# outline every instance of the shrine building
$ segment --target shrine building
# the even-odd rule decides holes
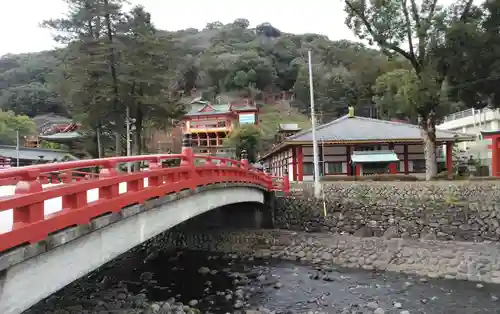
[[[199,154],[222,155],[230,154],[230,148],[224,146],[224,140],[233,129],[242,124],[258,124],[258,108],[252,104],[249,100],[243,100],[240,102],[236,102],[225,104],[213,104],[207,101],[200,99],[196,99],[191,104],[191,110],[182,118],[182,134],[190,134],[194,151]]]
[[[412,124],[355,116],[352,106],[348,114],[331,122],[316,127],[316,137],[318,145],[319,170],[320,176],[360,176],[385,173],[407,175],[425,174],[425,161],[423,141],[420,127]],[[273,175],[282,176],[287,172],[291,181],[312,181],[314,171],[313,161],[312,130],[304,130],[287,137],[261,158],[264,168]],[[453,169],[453,144],[457,142],[474,140],[475,136],[450,131],[436,130],[436,142],[438,158],[444,161],[444,166],[451,176]]]

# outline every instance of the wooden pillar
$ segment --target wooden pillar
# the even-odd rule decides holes
[[[320,178],[324,176],[325,170],[325,166],[323,158],[323,145],[320,145],[318,142],[318,150],[319,168],[319,176]]]
[[[361,176],[361,163],[360,165],[359,163],[355,165],[355,176],[357,177]]]
[[[303,180],[303,155],[302,146],[297,146],[297,180],[298,182],[302,182]]]
[[[446,165],[448,177],[451,178],[453,177],[453,142],[446,142]]]
[[[352,169],[351,164],[351,157],[350,146],[347,145],[345,146],[346,150],[346,154],[347,170],[347,174],[348,176],[352,175],[351,170]]]
[[[404,144],[404,171],[405,175],[408,175],[409,173],[409,167],[408,150],[408,144]]]
[[[500,137],[496,136],[491,138],[492,142],[491,148],[492,156],[492,176],[496,177],[500,177]]]
[[[390,174],[396,174],[397,172],[397,167],[396,162],[391,162],[389,165],[389,170]],[[390,142],[388,146],[389,148],[389,150],[394,151],[395,147],[395,144],[392,142]]]
[[[397,166],[396,162],[392,162],[389,164],[389,168],[390,174],[396,174],[397,172]]]
[[[292,181],[297,181],[297,147],[292,147]]]

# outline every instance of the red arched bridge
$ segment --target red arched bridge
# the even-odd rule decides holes
[[[0,185],[7,189],[11,188],[11,194],[4,192],[0,199],[0,314],[20,313],[68,284],[132,248],[180,223],[208,211],[237,203],[269,203],[276,191],[287,193],[289,189],[288,177],[280,178],[270,176],[250,166],[244,153],[241,160],[194,155],[185,138],[182,154],[164,154],[95,159],[11,168],[0,172]],[[127,163],[134,163],[133,171],[122,170]]]

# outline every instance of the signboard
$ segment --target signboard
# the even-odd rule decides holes
[[[248,114],[240,114],[239,117],[239,124],[255,124],[255,113],[252,113]]]

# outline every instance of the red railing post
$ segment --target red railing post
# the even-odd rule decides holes
[[[181,161],[181,166],[194,166],[194,156],[193,151],[191,145],[191,136],[189,133],[185,133],[184,135],[183,133],[182,145],[182,149],[181,153],[184,157]]]
[[[158,186],[162,184],[163,184],[163,176],[153,175],[155,176],[152,176],[148,177],[148,187]],[[151,161],[149,162],[148,167],[150,171],[154,171],[163,168],[159,159],[155,159],[157,160]]]
[[[44,219],[44,201],[39,201],[25,206],[13,208],[13,221],[14,225],[21,224],[28,224],[36,222]],[[25,195],[35,194],[43,191],[42,185],[38,179],[38,173],[28,172],[22,179],[22,181],[17,182],[15,189],[15,194],[18,195],[20,194]]]
[[[113,185],[101,187],[98,191],[98,199],[106,198],[107,199],[111,199],[118,196],[119,194],[119,184],[113,184]],[[103,177],[104,178],[116,176],[118,175],[118,173],[116,169],[116,163],[114,162],[107,162],[100,171],[99,173],[99,177]]]
[[[181,154],[183,157],[181,161],[181,166],[188,167],[191,169],[186,173],[180,173],[179,180],[192,180],[193,184],[193,190],[196,186],[196,179],[197,175],[195,167],[196,167],[195,162],[195,156],[192,149],[191,144],[191,136],[188,132],[183,135],[182,145],[182,149]]]
[[[247,170],[249,169],[249,165],[247,152],[246,150],[242,150],[241,155],[241,164],[243,169]]]

